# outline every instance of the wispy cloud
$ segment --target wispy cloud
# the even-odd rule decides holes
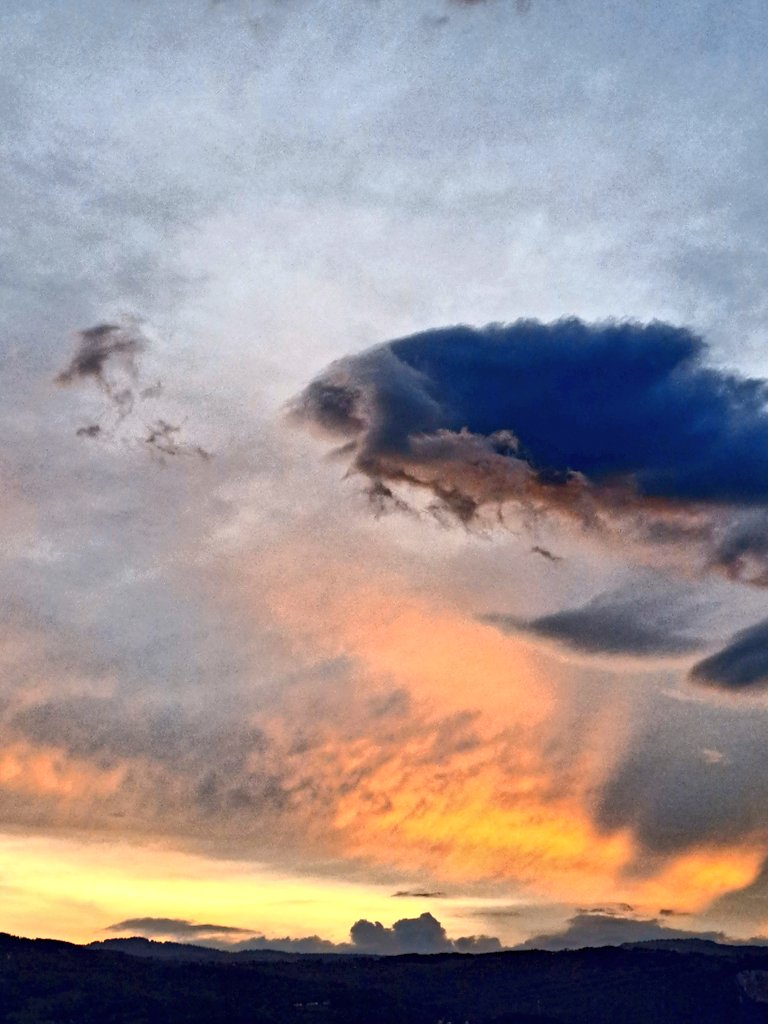
[[[681,599],[668,588],[645,587],[635,584],[598,595],[582,606],[564,610],[527,620],[503,614],[486,614],[482,620],[509,632],[527,632],[556,642],[566,647],[588,654],[613,656],[622,655],[645,658],[677,656],[695,651],[704,647],[706,641],[690,632],[701,610],[694,603]]]
[[[430,899],[445,898],[447,894],[442,891],[416,890],[401,890],[391,894],[395,898],[425,898]]]
[[[172,423],[158,414],[155,403],[165,392],[161,380],[150,384],[141,379],[139,359],[149,346],[149,340],[137,321],[129,319],[120,324],[104,323],[78,332],[76,350],[68,365],[55,379],[59,385],[93,382],[107,399],[109,416],[77,428],[75,432],[78,437],[94,440],[114,439],[118,428],[141,409],[142,427],[134,425],[131,441],[139,442],[158,459],[183,455],[195,455],[207,461],[211,454],[201,446],[184,439],[182,425]]]
[[[169,938],[181,940],[201,939],[250,934],[257,931],[223,925],[204,923],[196,923],[185,919],[154,917],[141,917],[123,920],[108,926],[105,930],[114,933]]]

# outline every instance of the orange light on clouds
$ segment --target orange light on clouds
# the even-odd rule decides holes
[[[374,732],[351,738],[331,726],[322,751],[316,750],[320,774],[356,779],[355,784],[339,786],[333,820],[342,855],[455,883],[508,883],[516,893],[526,892],[535,899],[585,903],[630,902],[655,908],[672,903],[702,908],[717,894],[748,883],[759,869],[759,847],[680,854],[658,863],[647,878],[633,870],[642,855],[629,829],[606,835],[593,824],[591,809],[595,791],[621,749],[627,708],[621,697],[594,710],[565,772],[551,762],[550,745],[562,726],[561,705],[568,669],[543,655],[535,643],[504,635],[474,620],[443,596],[430,600],[411,591],[404,579],[385,572],[372,579],[343,556],[319,574],[296,571],[302,560],[277,551],[274,563],[262,567],[270,607],[298,647],[354,658],[359,690],[398,687],[409,694],[411,714],[420,727],[390,746]],[[466,733],[441,756],[434,743],[442,719],[465,715]]]
[[[124,773],[122,768],[100,771],[87,762],[79,761],[60,749],[35,747],[24,743],[17,743],[0,750],[0,786],[16,792],[70,799],[88,796],[104,796],[117,791]]]
[[[679,854],[665,863],[648,879],[628,879],[626,888],[632,900],[651,906],[669,905],[673,900],[695,912],[702,910],[715,898],[723,893],[747,886],[756,877],[765,856],[765,851],[761,843],[756,841],[752,846],[739,846],[723,849],[698,849]]]
[[[538,665],[534,646],[484,625],[444,599],[430,601],[413,593],[406,581],[388,572],[372,580],[370,573],[340,558],[337,564],[324,564],[322,575],[305,571],[300,553],[278,552],[272,562],[259,562],[258,584],[265,587],[269,608],[299,651],[330,656],[352,656],[364,671],[368,686],[386,683],[403,687],[415,698],[436,706],[445,714],[476,709],[498,724],[534,725],[544,720],[555,708],[555,666],[548,665],[546,672]]]

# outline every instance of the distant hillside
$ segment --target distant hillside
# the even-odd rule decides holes
[[[232,952],[211,947],[167,941],[162,942],[136,936],[128,938],[117,938],[98,941],[88,944],[87,949],[123,953],[133,956],[180,962],[219,962],[293,960],[302,954],[267,949],[263,950]]]
[[[28,940],[0,934],[0,1023],[5,1024],[304,1024],[434,1024],[440,1021],[462,1024],[673,1024],[768,1024],[768,948],[706,944],[706,948],[657,948],[657,944],[557,952],[525,951],[475,955],[443,954],[430,956],[368,957],[244,954],[132,939],[81,946],[47,940]]]
[[[684,939],[656,939],[622,944],[621,948],[630,949],[654,949],[724,957],[744,956],[747,952],[757,956],[768,956],[768,947],[765,943],[753,944],[719,943],[708,939],[686,938]]]

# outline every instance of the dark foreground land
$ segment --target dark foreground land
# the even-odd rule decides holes
[[[11,1024],[275,1024],[448,1024],[711,1024],[768,1024],[768,948],[720,946],[710,942],[654,944],[560,952],[511,952],[480,955],[405,956],[384,958],[220,953],[141,940],[122,940],[85,947],[46,940],[26,940],[0,934],[0,1022]]]

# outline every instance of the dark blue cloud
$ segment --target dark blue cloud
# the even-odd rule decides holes
[[[460,325],[403,338],[335,364],[305,390],[299,404],[304,415],[333,432],[359,439],[359,450],[369,457],[411,453],[416,439],[443,431],[455,434],[464,431],[491,442],[489,450],[525,462],[543,482],[553,484],[577,472],[596,485],[627,477],[642,496],[710,502],[758,503],[768,498],[768,389],[764,381],[739,378],[704,366],[705,344],[688,330],[659,322],[587,324],[574,318],[547,324],[529,320],[477,329]]]
[[[763,381],[746,381],[702,367],[703,343],[688,331],[662,323],[589,325],[575,319],[544,325],[531,320],[477,330],[466,327],[437,330],[392,343],[390,349],[399,360],[422,375],[425,392],[441,407],[440,428],[489,436],[510,429],[518,439],[522,456],[542,475],[578,472],[598,483],[619,475],[631,475],[641,494],[672,498],[748,502],[768,497],[768,417],[765,412],[766,386]],[[434,428],[428,421],[410,422],[411,432]]]
[[[455,326],[409,336],[337,361],[308,386],[292,405],[293,417],[343,441],[340,451],[354,470],[368,476],[374,500],[403,508],[402,484],[430,492],[437,507],[468,523],[485,507],[514,502],[536,513],[558,512],[594,530],[617,525],[617,518],[641,540],[654,544],[696,543],[707,562],[733,577],[768,583],[768,443],[767,382],[738,377],[705,365],[706,344],[689,330],[664,323],[609,322],[591,325],[574,318],[545,324],[530,319],[478,328]]]

